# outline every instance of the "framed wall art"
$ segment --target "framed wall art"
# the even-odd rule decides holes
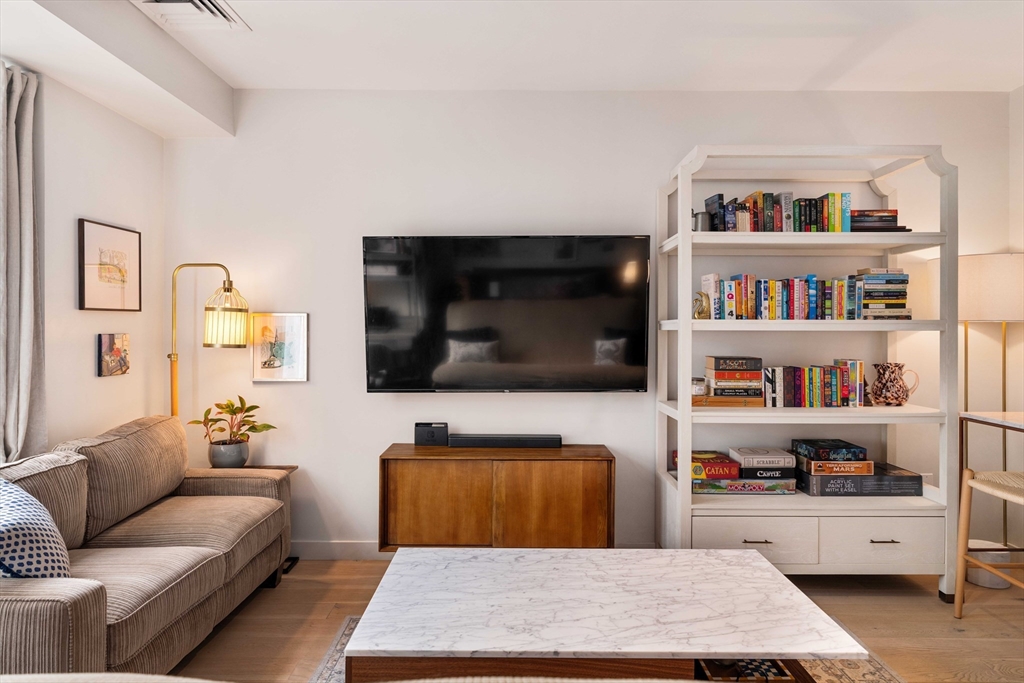
[[[107,377],[128,374],[130,367],[130,339],[128,333],[101,334],[97,334],[98,340],[98,366],[97,373],[99,377]]]
[[[252,381],[256,382],[267,381],[294,381],[299,382],[308,380],[308,313],[252,313],[250,319]]]
[[[79,310],[131,311],[142,311],[142,283],[141,232],[109,225],[85,219],[78,220],[79,267]]]

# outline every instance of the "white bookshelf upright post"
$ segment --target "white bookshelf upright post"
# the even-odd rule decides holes
[[[657,193],[657,348],[656,353],[657,543],[664,548],[756,548],[788,574],[939,574],[939,595],[953,597],[959,471],[957,459],[957,169],[943,160],[939,146],[697,146],[685,157]],[[869,457],[899,464],[896,437],[900,425],[930,425],[937,432],[934,485],[926,484],[923,497],[813,497],[805,495],[690,495],[689,451],[758,445],[788,447],[790,438],[836,436],[869,446]],[[900,333],[923,332],[938,340],[938,395],[931,406],[840,408],[723,408],[691,406],[690,377],[703,375],[704,355],[748,355],[764,357],[765,366],[827,364],[834,358],[860,358],[868,364],[867,381],[874,379],[872,363],[898,359]],[[691,320],[691,303],[703,274],[752,272],[761,277],[780,278],[815,272],[826,278],[849,274],[859,267],[896,267],[900,255],[928,249],[939,252],[939,307],[936,319],[850,321],[788,320]],[[795,196],[816,197],[827,192],[851,192],[854,208],[896,208],[892,176],[922,163],[939,179],[938,225],[913,225],[908,233],[775,233],[691,232],[691,211],[703,211],[703,198],[719,192],[742,198],[754,190],[793,191]],[[669,468],[672,450],[678,451],[679,475],[675,478]]]

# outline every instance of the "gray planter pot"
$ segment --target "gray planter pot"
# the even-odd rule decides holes
[[[217,468],[236,468],[243,467],[247,461],[249,455],[248,442],[234,443],[229,443],[222,441],[218,442],[214,442],[209,445],[209,460],[212,467]]]

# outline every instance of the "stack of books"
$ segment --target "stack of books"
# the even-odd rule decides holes
[[[861,318],[868,320],[912,320],[912,310],[907,307],[907,292],[909,277],[901,268],[868,268],[858,270],[857,281],[858,292],[862,299]]]
[[[692,396],[692,406],[737,407],[764,407],[762,359],[753,357],[725,357],[707,356],[704,375],[705,387],[700,393],[695,389]]]
[[[711,215],[711,231],[746,232],[851,232],[851,193],[828,193],[816,198],[794,198],[793,192],[782,192],[776,193],[756,191],[741,200],[737,197],[725,202],[723,194],[715,194],[705,200],[705,210]]]
[[[923,496],[923,483],[921,475],[902,468],[868,459],[866,448],[838,439],[792,439],[792,451],[796,458],[797,488],[808,495],[817,496]]]
[[[791,494],[796,492],[795,466],[796,462],[795,456],[780,449],[768,448],[740,448],[730,450],[728,455],[715,451],[693,451],[691,457],[691,484],[693,493],[740,494]]]
[[[837,320],[884,319],[910,319],[911,310],[906,307],[906,290],[909,278],[901,269],[868,268],[859,270],[857,274],[833,279],[822,278],[815,274],[782,279],[759,278],[752,274],[737,274],[725,279],[717,273],[706,274],[701,277],[701,290],[708,294],[711,304],[711,318],[721,320]]]
[[[898,213],[896,209],[879,209],[875,210],[852,210],[850,219],[851,227],[851,232],[910,232],[909,228],[898,225]]]
[[[814,365],[805,367],[783,366],[763,368],[763,391],[766,407],[797,407],[820,408],[861,407],[865,406],[865,362],[855,359],[834,359],[832,365]]]

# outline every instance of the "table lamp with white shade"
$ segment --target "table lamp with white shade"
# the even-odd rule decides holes
[[[1001,323],[1001,412],[1007,411],[1007,323],[1024,321],[1024,253],[996,253],[992,254],[962,255],[958,259],[959,278],[958,297],[959,304],[958,319],[964,324],[964,412],[969,411],[969,326],[971,322]],[[1007,451],[1006,430],[1002,432],[1002,470],[1007,470]],[[1006,544],[1006,505],[1003,501],[1003,543]],[[962,467],[967,467],[966,423]]]

